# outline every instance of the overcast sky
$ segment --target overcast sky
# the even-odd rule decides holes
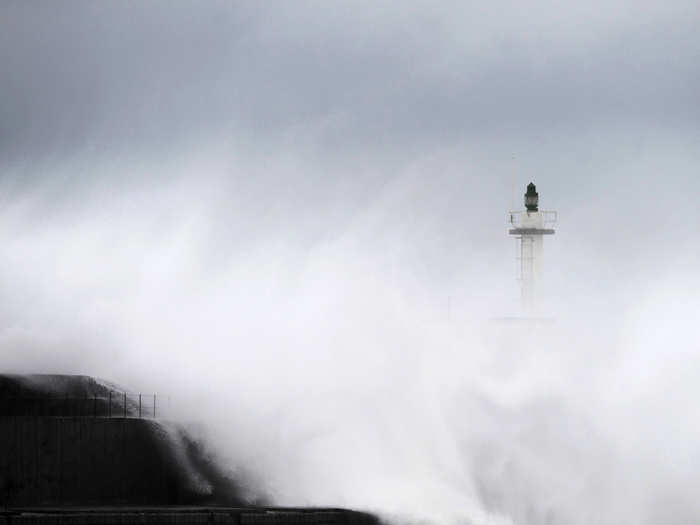
[[[698,313],[700,150],[700,4],[696,1],[387,2],[133,1],[0,1],[0,351],[7,370],[93,373],[145,388],[182,389],[192,400],[221,395],[240,405],[215,435],[234,463],[270,479],[262,483],[284,503],[347,504],[419,516],[486,523],[636,523],[697,522],[700,511],[689,488],[700,482],[690,470],[698,435],[683,401],[699,394],[687,372],[700,364],[695,336]],[[522,194],[530,180],[538,185],[542,207],[560,212],[556,236],[545,239],[546,294],[551,314],[575,326],[548,349],[576,343],[584,361],[542,354],[512,377],[481,368],[479,336],[462,328],[480,319],[510,315],[517,310],[514,247],[506,232],[507,211],[522,208]],[[644,399],[676,440],[635,443],[654,426],[635,400]],[[470,414],[482,430],[434,419],[451,410]],[[286,452],[269,453],[267,430],[279,422]],[[512,428],[523,426],[550,444],[530,443]],[[338,460],[356,442],[367,443],[353,460]],[[376,390],[386,399],[368,417],[366,408]],[[459,334],[445,327],[448,297]],[[595,437],[578,438],[571,429],[595,429]],[[562,487],[563,480],[575,478],[586,487]],[[318,432],[334,437],[308,444]],[[453,349],[436,358],[435,347]]]
[[[60,178],[63,196],[96,180],[108,186],[127,178],[175,178],[167,164],[218,146],[224,179],[236,176],[236,167],[266,159],[285,171],[262,187],[278,201],[284,185],[305,204],[322,206],[337,187],[347,188],[355,200],[371,199],[384,185],[412,170],[427,181],[449,174],[483,201],[491,180],[499,182],[508,200],[517,200],[530,177],[541,185],[545,205],[603,199],[607,189],[623,186],[638,198],[657,192],[680,200],[694,180],[693,161],[697,161],[700,71],[697,2],[532,2],[447,3],[407,2],[399,9],[391,2],[296,2],[292,5],[254,2],[119,2],[96,5],[85,2],[2,2],[0,144],[3,178],[35,185],[38,179]],[[359,203],[351,198],[346,207],[352,212]],[[466,205],[459,219],[470,220]],[[135,168],[148,165],[149,177]]]
[[[268,224],[274,231],[305,211],[314,215],[304,234],[321,236],[375,201],[392,181],[411,178],[426,201],[410,203],[401,213],[426,214],[450,244],[459,241],[450,228],[474,229],[472,222],[497,226],[506,207],[519,204],[523,188],[531,178],[540,185],[544,207],[560,207],[567,215],[588,204],[587,212],[631,230],[630,212],[645,229],[662,221],[645,219],[644,207],[663,209],[663,221],[682,215],[664,235],[696,222],[693,199],[699,151],[700,45],[697,2],[500,2],[476,3],[388,2],[297,2],[293,4],[249,2],[116,2],[109,4],[3,1],[1,8],[0,159],[6,197],[57,181],[44,195],[52,206],[77,198],[86,206],[86,187],[111,191],[128,181],[166,185],[177,177],[184,158],[204,157],[219,165],[200,167],[197,177],[217,177],[230,194],[252,193],[251,209],[277,207]],[[485,201],[499,208],[480,213]],[[232,207],[241,206],[232,194]]]

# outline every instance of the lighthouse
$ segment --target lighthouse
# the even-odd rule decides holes
[[[521,290],[521,307],[524,314],[532,314],[537,308],[537,283],[542,278],[543,236],[552,235],[556,232],[552,227],[557,221],[557,212],[539,210],[539,196],[534,183],[530,182],[524,195],[525,210],[510,212],[510,225],[509,234],[515,237],[519,244],[519,278]]]

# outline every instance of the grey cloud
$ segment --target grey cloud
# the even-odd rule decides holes
[[[329,122],[318,140],[337,150],[357,145],[391,147],[472,140],[486,134],[507,135],[555,132],[567,133],[620,120],[686,128],[697,126],[699,82],[697,12],[670,9],[658,15],[656,24],[624,24],[633,7],[627,5],[593,37],[580,38],[574,21],[566,20],[560,30],[537,26],[535,13],[517,26],[494,8],[469,11],[454,5],[444,8],[416,4],[403,11],[376,8],[364,13],[362,7],[302,5],[295,8],[238,3],[211,2],[199,7],[183,3],[123,3],[99,6],[74,2],[67,5],[7,3],[4,7],[1,64],[3,75],[0,136],[5,157],[43,147],[55,152],[173,147],[222,135],[250,141],[275,141],[301,123],[315,120]],[[504,11],[516,7],[506,3],[499,6]]]

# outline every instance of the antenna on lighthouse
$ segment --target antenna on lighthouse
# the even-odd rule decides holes
[[[555,234],[555,230],[551,227],[557,222],[557,211],[539,210],[539,196],[534,183],[530,182],[524,195],[525,211],[510,211],[510,225],[509,234],[515,236],[519,243],[519,278],[521,289],[521,306],[524,313],[530,314],[536,309],[537,293],[536,286],[541,277],[543,249],[543,236]]]

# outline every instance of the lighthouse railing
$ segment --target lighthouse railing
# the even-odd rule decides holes
[[[554,225],[558,219],[558,215],[556,211],[550,210],[539,210],[538,212],[542,218],[542,223],[544,227]],[[522,227],[523,222],[523,218],[528,212],[524,210],[509,211],[509,223],[516,228]]]

